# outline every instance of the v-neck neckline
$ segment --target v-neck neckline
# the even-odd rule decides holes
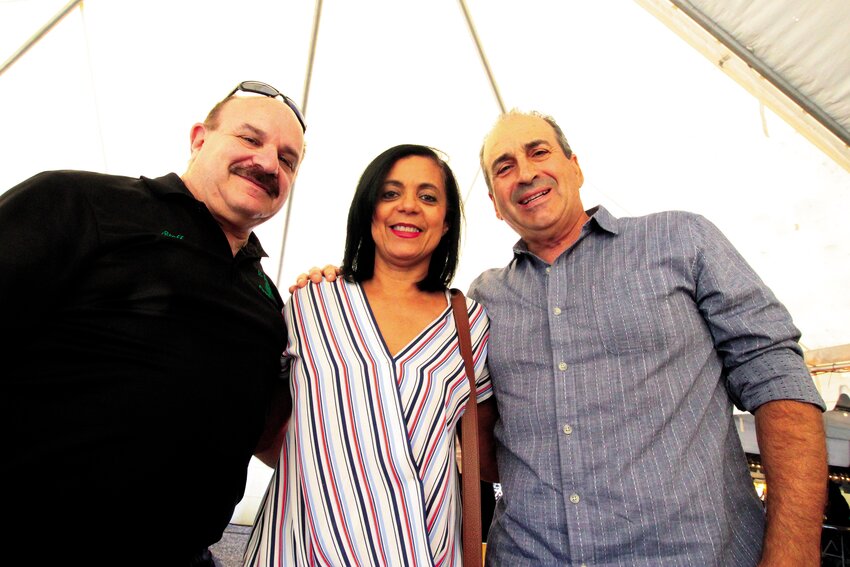
[[[388,346],[378,323],[367,294],[362,285],[358,283],[357,285],[367,311],[377,333],[378,337],[386,355],[395,363],[396,363],[402,354],[409,350],[409,348],[419,342],[423,336],[428,331],[438,322],[443,319],[451,308],[451,300],[449,290],[445,290],[444,294],[447,306],[434,318],[427,324],[407,343],[394,355],[393,355]]]

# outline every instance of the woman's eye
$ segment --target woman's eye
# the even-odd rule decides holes
[[[393,190],[387,190],[382,193],[381,196],[382,199],[390,199],[395,198],[398,194],[399,193]]]
[[[437,203],[438,201],[437,197],[433,195],[427,194],[423,194],[421,197],[422,200],[429,203]]]

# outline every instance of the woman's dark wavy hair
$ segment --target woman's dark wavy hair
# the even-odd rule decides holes
[[[412,156],[419,156],[431,159],[442,169],[447,199],[446,221],[448,229],[433,252],[426,277],[416,284],[421,291],[438,291],[448,287],[454,276],[457,267],[463,215],[462,203],[456,179],[449,166],[435,149],[426,146],[410,144],[404,144],[390,148],[379,155],[366,167],[359,181],[349,209],[344,257],[341,269],[345,278],[354,282],[362,282],[373,278],[375,257],[375,244],[371,232],[371,226],[380,190],[392,167],[401,159]]]

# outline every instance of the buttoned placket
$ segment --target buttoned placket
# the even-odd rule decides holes
[[[555,407],[559,428],[554,434],[559,435],[558,443],[561,472],[563,504],[568,525],[570,557],[573,564],[589,564],[586,560],[591,551],[590,542],[590,525],[585,503],[583,501],[583,475],[579,438],[579,424],[577,420],[576,390],[575,377],[571,367],[572,363],[570,346],[570,313],[574,311],[576,298],[568,281],[568,267],[563,263],[569,261],[569,251],[552,265],[544,268],[552,356],[555,380]]]

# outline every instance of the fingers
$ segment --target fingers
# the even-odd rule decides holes
[[[310,269],[308,274],[309,280],[316,284],[321,283],[323,276],[323,271],[319,268],[314,266]]]
[[[306,286],[308,282],[308,274],[302,273],[297,276],[295,284],[291,285],[288,289],[290,294],[296,290],[302,288]]]
[[[327,264],[322,270],[324,277],[329,281],[335,281],[337,276],[341,274],[340,268],[331,264]]]
[[[290,294],[296,290],[305,287],[310,282],[317,283],[321,283],[323,279],[332,282],[336,280],[341,271],[338,267],[328,264],[323,268],[313,267],[307,272],[298,275],[295,283],[288,288]]]

